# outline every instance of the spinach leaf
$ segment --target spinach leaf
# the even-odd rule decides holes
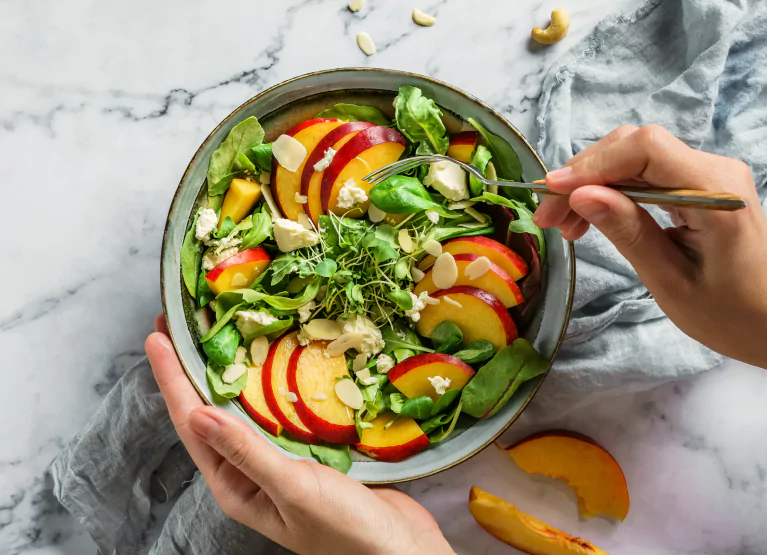
[[[297,439],[285,432],[278,436],[274,436],[263,430],[261,432],[273,442],[287,451],[296,455],[304,457],[311,457],[312,453],[309,445]]]
[[[441,322],[434,328],[431,339],[437,353],[452,353],[458,350],[463,340],[463,334],[460,328],[452,321],[445,320]]]
[[[240,170],[236,170],[222,176],[219,180],[214,182],[208,181],[208,193],[209,197],[220,197],[220,200],[216,201],[216,205],[209,204],[208,208],[216,209],[220,206],[223,200],[223,195],[228,189],[233,179],[244,176],[244,172]]]
[[[275,337],[281,335],[285,331],[291,328],[294,320],[292,315],[285,320],[279,320],[265,326],[260,326],[251,333],[244,337],[243,343],[247,345],[254,339],[261,336],[266,335],[271,337]]]
[[[387,294],[387,298],[396,304],[400,309],[404,310],[408,310],[412,309],[413,305],[412,297],[409,292],[399,289],[391,291]]]
[[[315,272],[319,275],[323,277],[330,277],[336,272],[337,268],[337,264],[335,260],[326,258],[315,267]]]
[[[492,156],[491,152],[484,145],[479,145],[473,155],[470,164],[478,169],[483,176],[486,175],[486,168]],[[482,195],[484,184],[471,174],[469,176],[469,187],[471,196]]]
[[[474,236],[479,235],[489,235],[496,231],[488,217],[487,223],[487,227],[477,228],[468,228],[453,226],[439,228],[435,230],[433,235],[430,234],[430,237],[437,241],[442,242],[453,238]]]
[[[197,296],[198,306],[201,308],[205,306],[212,300],[215,298],[215,295],[210,288],[206,279],[205,280],[206,271],[200,271],[197,286]]]
[[[229,235],[235,228],[235,224],[233,220],[230,216],[226,216],[215,233],[215,238],[220,239]]]
[[[509,199],[499,195],[487,192],[483,192],[480,196],[471,199],[472,201],[481,202],[503,206],[510,208],[517,216],[517,220],[511,221],[509,225],[509,230],[515,233],[528,233],[536,237],[538,241],[538,253],[542,260],[545,259],[546,245],[542,229],[537,226],[533,221],[533,213],[521,202],[513,199]]]
[[[235,302],[240,302],[244,304],[250,303],[263,302],[278,310],[295,310],[314,299],[319,291],[321,279],[317,277],[310,283],[306,287],[301,295],[295,298],[291,298],[279,295],[269,295],[260,291],[256,291],[252,289],[240,289],[233,291],[222,293],[216,298],[219,303],[223,300],[228,304]],[[240,309],[240,305],[238,305],[233,308]]]
[[[228,366],[234,362],[236,352],[240,342],[240,335],[233,323],[229,323],[223,327],[203,344],[203,349],[210,361],[220,366]]]
[[[445,392],[437,401],[434,405],[431,411],[431,416],[435,416],[446,410],[461,394],[461,389],[453,389]]]
[[[403,406],[407,399],[404,395],[398,392],[394,392],[389,395],[389,399],[390,409],[396,414],[400,414]]]
[[[224,383],[221,377],[224,367],[214,365],[209,362],[206,369],[206,377],[209,384],[214,393],[220,397],[226,399],[230,399],[238,396],[245,387],[247,383],[248,375],[246,372],[234,382],[230,384]]]
[[[333,118],[351,122],[358,121],[368,122],[383,126],[387,126],[391,123],[379,109],[372,106],[359,105],[344,103],[339,103],[315,115],[314,118]]]
[[[352,461],[350,453],[350,449],[348,445],[339,446],[319,445],[310,445],[311,454],[322,464],[332,468],[346,475],[352,466]]]
[[[446,136],[446,129],[441,119],[442,113],[433,100],[424,97],[420,89],[412,86],[400,86],[394,102],[396,123],[398,128],[407,138],[411,142],[419,144],[415,155],[440,154],[445,154],[449,145],[449,140]]]
[[[256,167],[252,161],[242,152],[239,152],[234,160],[232,168],[236,170],[244,171],[251,174],[251,175],[256,173]]]
[[[231,320],[237,310],[241,309],[245,303],[238,302],[230,305],[225,302],[217,301],[216,312],[216,322],[201,339],[201,343],[205,343],[215,335]]]
[[[264,136],[264,131],[257,119],[251,116],[233,127],[226,138],[219,147],[211,156],[207,176],[210,196],[216,196],[225,192],[229,185],[231,178],[224,184],[225,178],[233,173],[235,162],[241,153],[245,155],[252,147],[262,143]]]
[[[397,320],[391,325],[387,325],[382,328],[382,337],[385,342],[384,353],[390,355],[396,350],[407,350],[433,353],[435,351],[423,346],[417,334],[412,330],[401,320]]]
[[[432,433],[429,437],[430,443],[436,443],[442,441],[448,437],[454,430],[461,413],[462,401],[461,399],[452,414],[452,417],[449,422],[449,426],[445,429],[444,424],[433,429]]]
[[[468,414],[480,418],[487,418],[497,413],[524,381],[531,379],[545,372],[549,366],[549,361],[536,352],[530,342],[520,337],[510,345],[500,350],[493,359],[480,369],[464,389],[462,395],[463,411]]]
[[[514,149],[504,140],[490,132],[476,120],[469,118],[468,122],[477,129],[484,139],[488,148],[492,155],[493,162],[499,177],[513,181],[521,182],[522,172],[522,167],[518,156]]]
[[[408,358],[416,355],[415,351],[411,349],[397,348],[399,349],[393,349],[392,353],[398,364]]]
[[[437,415],[419,424],[423,432],[428,435],[429,434],[436,429],[441,427],[451,422],[455,412],[449,412],[451,413]]]
[[[371,189],[369,195],[371,202],[382,211],[392,214],[411,214],[430,209],[444,208],[434,201],[423,184],[416,178],[403,175],[395,175],[377,184]]]
[[[466,347],[455,353],[453,355],[467,363],[472,364],[484,362],[492,358],[494,354],[494,347],[489,341],[483,340],[475,340],[468,344]]]
[[[272,222],[270,215],[265,211],[254,213],[251,217],[252,227],[242,236],[242,242],[240,246],[240,250],[246,250],[260,245],[265,240],[271,236]]]
[[[182,277],[185,285],[190,295],[194,298],[196,298],[198,282],[203,252],[203,244],[195,237],[196,229],[196,224],[202,208],[196,214],[189,229],[184,238],[181,251],[181,261]]]
[[[435,404],[431,398],[427,396],[418,397],[407,399],[403,404],[400,411],[400,416],[413,418],[419,420],[428,419]]]
[[[251,160],[261,172],[267,171],[271,173],[272,167],[272,143],[266,143],[257,145],[251,148],[251,153],[249,157]]]

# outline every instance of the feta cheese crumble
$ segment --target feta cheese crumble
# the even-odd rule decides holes
[[[393,358],[385,354],[380,354],[377,359],[376,364],[376,368],[378,372],[382,374],[386,374],[393,367],[395,363]]]
[[[328,168],[334,157],[337,152],[331,147],[325,150],[323,158],[318,161],[314,166],[314,170],[318,172],[323,171]]]
[[[224,249],[219,252],[212,250],[203,257],[202,266],[204,270],[209,271],[222,262],[239,253],[237,246],[233,246]]]
[[[440,376],[433,377],[429,377],[427,378],[433,387],[438,395],[444,395],[451,382],[450,378],[444,378]]]
[[[429,304],[439,304],[440,300],[437,298],[431,298],[425,290],[417,296],[411,292],[410,293],[413,305],[411,309],[405,311],[405,315],[410,318],[414,322],[418,322],[420,319],[420,312]]]
[[[351,209],[357,204],[363,203],[368,200],[368,197],[366,191],[356,185],[354,179],[349,179],[344,184],[338,193],[337,202],[337,207],[344,209]]]
[[[316,308],[316,305],[314,301],[310,301],[297,309],[298,314],[299,318],[299,323],[303,323],[308,321],[314,308]]]
[[[288,219],[280,218],[274,221],[273,228],[275,239],[281,252],[291,252],[300,248],[317,245],[319,241],[318,234],[305,228],[301,224]]]
[[[197,240],[205,242],[209,240],[211,232],[216,228],[218,217],[217,219],[216,212],[209,208],[205,208],[198,217],[195,229],[195,236]]]
[[[302,195],[298,192],[296,192],[294,198],[297,204],[307,204],[308,202],[308,196],[304,195]]]
[[[263,326],[267,326],[279,320],[266,310],[258,311],[248,310],[250,311],[239,311],[235,314],[236,326],[242,335],[246,337],[254,333]]]
[[[363,315],[353,315],[347,321],[339,320],[339,322],[343,322],[342,333],[340,337],[329,344],[326,349],[327,356],[336,356],[342,354],[350,349],[354,349],[360,354],[364,354],[370,357],[380,352],[385,346],[381,332],[372,320]]]
[[[449,200],[454,201],[464,200],[469,198],[469,194],[466,179],[466,172],[459,166],[453,162],[442,161],[431,163],[427,176],[424,178],[423,183],[434,188]]]

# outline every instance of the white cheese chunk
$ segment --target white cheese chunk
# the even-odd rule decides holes
[[[209,208],[205,208],[198,217],[195,228],[195,236],[197,240],[205,242],[209,240],[211,232],[216,228],[218,219],[215,211]]]
[[[202,266],[204,270],[208,271],[229,258],[239,253],[238,247],[234,246],[222,250],[219,252],[212,250],[203,257]]]
[[[273,228],[275,239],[281,252],[291,252],[300,248],[317,245],[319,241],[319,236],[315,232],[308,230],[300,224],[288,219],[279,218],[274,221]]]
[[[272,152],[274,157],[281,166],[290,172],[296,172],[303,162],[307,155],[307,151],[304,145],[292,136],[284,134],[278,137],[272,144]]]
[[[453,162],[445,161],[431,163],[428,174],[423,181],[424,184],[432,187],[442,194],[447,199],[453,201],[458,201],[470,198],[467,185],[467,176],[465,170]]]
[[[437,298],[431,298],[425,290],[417,296],[412,293],[410,293],[412,301],[412,308],[405,311],[405,315],[410,318],[414,322],[418,322],[420,319],[420,312],[429,304],[439,304],[440,300]]]
[[[308,202],[308,196],[304,195],[302,195],[298,192],[296,192],[294,198],[297,204],[307,204]]]
[[[369,199],[365,190],[357,186],[354,179],[349,179],[344,183],[337,196],[337,204],[338,208],[347,209],[353,208],[357,204],[361,204]]]
[[[377,359],[376,364],[376,368],[379,373],[384,374],[388,373],[393,367],[395,363],[393,358],[385,354],[380,354]]]
[[[314,166],[314,170],[318,172],[323,171],[328,168],[334,157],[337,152],[331,147],[324,152],[323,158],[318,161]]]
[[[310,301],[298,308],[299,323],[303,323],[308,321],[314,308],[316,308],[316,305],[314,301]]]
[[[340,337],[328,345],[326,349],[326,354],[333,356],[339,355],[352,348],[356,350],[359,354],[364,354],[369,357],[374,355],[381,351],[385,345],[381,332],[372,320],[363,315],[353,315],[343,323],[342,333]]]
[[[235,322],[238,329],[243,336],[250,336],[263,326],[267,326],[279,320],[267,311],[263,310],[259,311],[249,310],[247,311],[238,311],[235,315]]]
[[[427,378],[433,387],[438,395],[444,395],[451,382],[450,378],[444,378],[440,376],[433,377],[429,377]]]

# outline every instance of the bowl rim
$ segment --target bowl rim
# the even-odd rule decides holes
[[[197,385],[179,351],[173,331],[169,325],[164,280],[165,251],[170,224],[181,189],[188,174],[212,136],[223,126],[236,117],[240,111],[260,98],[294,82],[314,76],[348,72],[361,72],[384,73],[403,77],[422,79],[451,90],[478,105],[503,124],[525,144],[543,170],[547,172],[547,167],[536,150],[519,130],[515,126],[488,104],[468,92],[442,81],[428,76],[408,71],[371,67],[342,67],[315,71],[302,74],[280,82],[256,94],[242,103],[215,126],[198,147],[182,175],[171,201],[164,228],[160,257],[160,282],[163,316],[174,351],[186,376],[204,403],[210,405],[209,401]],[[564,324],[546,369],[519,409],[490,439],[470,453],[457,460],[433,470],[415,476],[398,479],[375,481],[360,481],[364,484],[377,485],[385,485],[408,482],[434,475],[454,467],[468,460],[483,451],[511,427],[531,402],[548,376],[563,342],[571,315],[574,293],[576,272],[575,267],[575,254],[573,242],[566,240],[570,261],[570,280]]]

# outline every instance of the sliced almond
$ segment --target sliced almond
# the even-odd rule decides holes
[[[412,18],[415,23],[421,26],[430,27],[436,22],[436,17],[426,14],[419,9],[415,7],[412,13]]]
[[[297,217],[297,221],[301,226],[310,231],[315,231],[314,227],[311,220],[307,214],[300,212]]]
[[[238,346],[235,356],[234,360],[234,364],[239,364],[244,363],[247,354],[247,350],[242,346]]]
[[[296,172],[303,162],[307,155],[306,147],[299,141],[290,135],[282,134],[273,142],[272,147],[273,156],[281,166],[290,172]]]
[[[491,262],[486,256],[481,256],[467,265],[463,274],[471,280],[474,280],[486,274],[489,270],[491,266]]]
[[[364,385],[372,385],[377,383],[377,379],[371,376],[369,368],[364,368],[357,372],[356,371],[356,376],[360,382]]]
[[[329,344],[326,348],[325,353],[328,356],[336,356],[341,355],[350,349],[360,344],[364,341],[364,337],[358,333],[347,333],[342,335],[337,339]]]
[[[422,292],[422,297],[419,296],[424,303],[428,305],[436,305],[440,304],[440,298],[430,297],[432,296],[427,295],[423,295],[423,293]]]
[[[304,195],[299,194],[301,193],[296,192],[294,197],[297,204],[307,204],[308,202],[308,196]]]
[[[263,185],[269,185],[271,181],[271,172],[265,171],[259,175],[259,182]]]
[[[415,246],[413,241],[407,229],[400,229],[398,233],[398,241],[400,246],[405,253],[411,253],[415,250]]]
[[[251,362],[253,366],[263,366],[267,358],[269,347],[269,342],[266,336],[261,336],[256,338],[251,342],[250,349]]]
[[[335,385],[335,392],[340,401],[349,407],[355,410],[361,409],[364,403],[364,400],[360,391],[356,384],[351,379],[341,379]]]
[[[437,257],[431,272],[434,285],[440,289],[448,289],[454,286],[458,276],[457,266],[453,255],[449,253],[443,253]]]
[[[321,340],[328,340],[330,341],[338,339],[341,335],[342,327],[336,320],[322,319],[313,319],[303,327],[306,333],[314,339]]]
[[[362,371],[365,367],[367,363],[367,355],[360,353],[354,358],[353,365],[353,369],[355,373]],[[369,376],[369,371],[368,374]]]
[[[286,392],[285,387],[283,386],[278,386],[278,392],[281,396],[285,396]]]
[[[447,207],[451,210],[464,210],[473,206],[477,203],[469,200],[461,200],[463,201],[454,202]]]
[[[275,203],[274,198],[268,185],[262,185],[261,190],[265,201],[272,215],[272,219],[277,219],[282,218],[282,214],[280,210]]]
[[[286,400],[289,402],[294,403],[298,401],[298,398],[296,393],[288,391],[285,395]]]
[[[418,283],[424,278],[425,274],[421,270],[414,266],[414,267],[411,268],[411,274],[412,278],[415,283]]]
[[[323,401],[327,400],[327,395],[323,392],[316,392],[311,395],[311,399],[317,401]]]
[[[429,210],[425,211],[426,218],[433,223],[436,224],[439,222],[439,215],[436,211],[432,210]]]
[[[376,48],[374,43],[371,37],[365,32],[359,32],[356,37],[357,44],[360,49],[368,56],[376,53]]]
[[[463,223],[458,224],[458,227],[460,227],[468,229],[477,229],[487,227],[487,224],[474,221],[475,222],[471,222]]]
[[[436,240],[431,239],[424,242],[422,246],[425,252],[433,256],[437,257],[442,254],[442,245]]]
[[[386,212],[381,210],[373,204],[371,203],[368,209],[368,216],[371,222],[376,223],[383,221],[386,216]]]
[[[357,12],[361,10],[364,4],[364,0],[350,0],[349,5],[348,3],[349,10],[353,12]]]
[[[231,285],[236,288],[244,287],[248,285],[248,277],[241,273],[236,273],[231,280]]]
[[[221,376],[222,382],[229,384],[233,383],[243,375],[247,372],[247,368],[244,364],[240,363],[235,363],[227,366]]]
[[[461,304],[457,301],[453,299],[446,295],[444,295],[440,298],[442,299],[449,304],[454,306],[457,308],[463,308]]]
[[[486,219],[484,215],[476,210],[476,209],[472,207],[468,207],[465,209],[465,213],[471,216],[481,223],[485,223]]]
[[[486,177],[491,180],[497,181],[498,179],[497,173],[494,166],[493,161],[489,161],[487,165],[485,171]],[[487,191],[494,194],[498,194],[498,185],[487,185],[486,187]]]

